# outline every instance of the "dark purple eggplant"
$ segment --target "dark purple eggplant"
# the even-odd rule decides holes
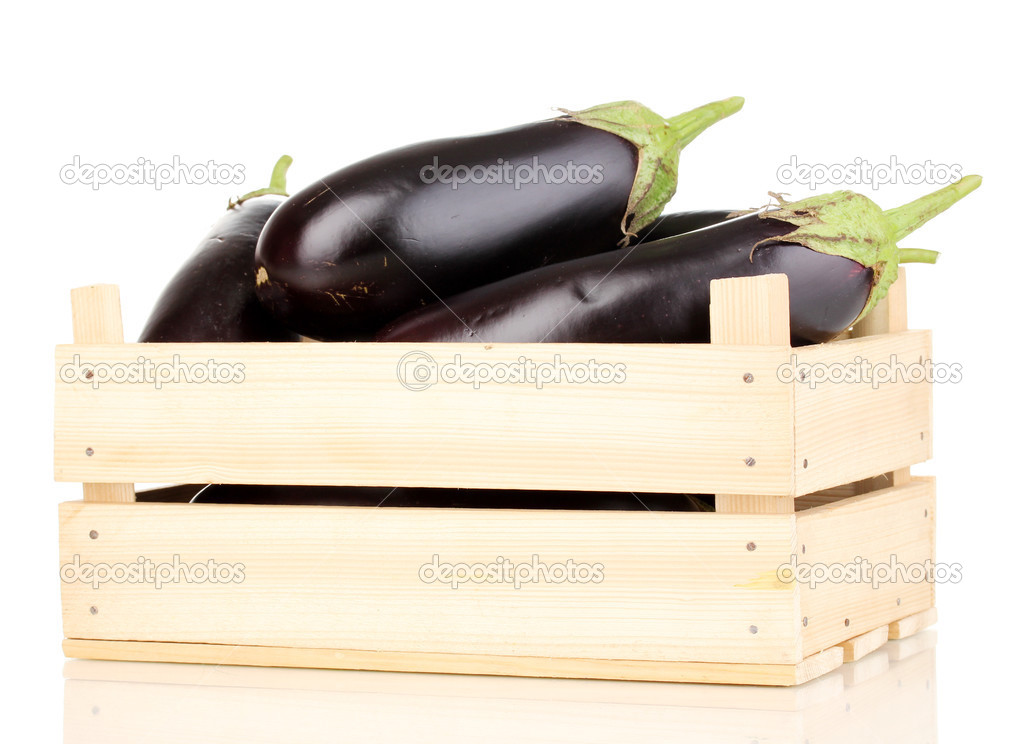
[[[255,290],[255,272],[252,264],[258,236],[273,212],[286,199],[285,184],[286,171],[293,160],[285,155],[276,163],[269,187],[252,192],[230,203],[227,213],[222,216],[162,292],[139,338],[139,342],[225,342],[298,341],[300,337],[280,324],[259,302]]]
[[[652,223],[675,192],[680,150],[710,125],[741,109],[742,99],[733,97],[666,120],[636,102],[610,104],[494,133],[427,142],[384,153],[338,171],[289,198],[266,224],[256,251],[257,295],[274,316],[295,331],[320,340],[364,339],[397,316],[455,293],[545,265],[615,248]]]
[[[695,210],[672,213],[660,216],[651,224],[638,232],[634,244],[647,243],[669,237],[673,237],[717,224],[751,210]]]
[[[713,511],[714,496],[661,493],[643,493],[636,495],[620,492],[547,491],[539,490],[410,488],[240,485],[218,484],[207,486],[193,497],[192,503],[243,504],[272,504],[386,507],[518,509],[599,510],[634,511]]]
[[[901,262],[934,262],[937,253],[916,249],[898,249],[896,242],[979,186],[981,178],[972,175],[903,207],[885,212],[864,196],[844,191],[783,204],[777,209],[749,214],[682,235],[537,269],[487,286],[476,288],[400,318],[377,334],[378,341],[581,342],[709,342],[710,282],[716,279],[781,273],[788,275],[792,345],[802,345],[829,341],[861,318],[886,294]]]

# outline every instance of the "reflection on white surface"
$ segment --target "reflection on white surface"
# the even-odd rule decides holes
[[[788,688],[624,682],[231,667],[72,660],[65,664],[65,744],[136,742],[259,744],[263,742],[521,742],[708,742],[822,744],[842,742],[894,742],[912,744],[936,741],[935,633],[930,631],[902,641],[893,641],[867,657],[797,688]]]

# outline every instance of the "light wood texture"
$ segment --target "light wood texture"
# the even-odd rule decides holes
[[[904,332],[909,329],[907,283],[905,267],[899,267],[898,276],[886,295],[865,318],[852,329],[851,337],[860,338],[865,336]],[[888,474],[889,485],[904,485],[910,481],[910,468],[905,466]],[[929,439],[931,425],[926,431],[926,435]]]
[[[516,364],[521,356],[541,365],[559,357],[564,364],[625,364],[625,381],[618,384],[486,384],[438,383],[422,391],[405,390],[396,376],[399,361],[420,348],[410,344],[298,343],[290,344],[155,344],[57,347],[57,370],[78,354],[83,361],[134,364],[141,355],[156,364],[216,363],[243,366],[244,381],[237,383],[102,384],[56,382],[55,477],[60,481],[209,482],[342,485],[550,488],[586,490],[791,494],[793,437],[791,416],[792,386],[777,379],[776,370],[789,357],[783,348],[692,345],[517,345],[432,344],[428,351],[437,364],[449,364],[459,354],[463,363]],[[753,386],[742,381],[746,373],[756,376]],[[756,467],[746,466],[746,457],[755,457]]]
[[[154,562],[243,564],[242,583],[169,583],[156,590],[152,584],[106,582],[97,589],[80,581],[61,581],[65,637],[82,639],[160,641],[342,649],[404,653],[441,653],[546,657],[797,665],[807,655],[799,648],[796,585],[781,582],[775,573],[794,551],[795,516],[698,513],[369,508],[136,503],[132,508],[76,502],[61,504],[61,564],[136,564],[141,556]],[[419,578],[423,565],[435,562],[493,565],[499,557],[512,564],[587,564],[600,572],[600,582],[534,581],[516,588],[510,583],[462,583],[456,588]]]
[[[780,346],[789,347],[790,341],[788,277],[782,273],[764,276],[733,278],[713,280],[710,285],[710,298],[711,341],[715,344]]]
[[[925,382],[900,381],[876,385],[865,379],[852,382],[795,382],[795,464],[796,494],[801,495],[864,479],[929,459],[931,455],[931,385]],[[811,365],[807,369],[822,369],[840,364],[842,369],[858,368],[864,360],[876,369],[882,366],[898,370],[891,364],[914,365],[931,357],[931,337],[928,331],[908,331],[900,333],[863,338],[795,349],[793,355],[797,365]]]
[[[625,742],[640,744],[680,741],[719,744],[770,742],[858,743],[866,740],[918,744],[937,741],[933,648],[892,663],[881,675],[845,675],[874,659],[855,662],[798,687],[763,687],[472,676],[407,674],[178,664],[77,661],[67,662],[64,702],[65,744],[125,743],[170,744],[196,740],[226,744],[277,744],[298,739],[309,744],[334,744],[340,731],[351,741],[409,741],[451,744],[486,742],[515,743],[534,740],[541,731],[546,741]]]
[[[63,641],[65,654],[74,658],[311,668],[419,672],[454,674],[501,675],[644,681],[788,686],[802,684],[842,666],[842,651],[837,648],[828,649],[793,665],[775,664],[721,663],[484,655],[449,653],[405,653],[257,646],[226,646],[218,644],[67,640]]]
[[[710,310],[712,343],[775,346],[788,347],[790,342],[788,281],[785,274],[756,277],[732,278],[712,281],[710,286],[711,302]],[[747,493],[717,493],[715,499],[715,510],[720,513],[793,513],[795,506],[792,493],[763,495],[758,491]],[[754,375],[748,384],[751,388],[765,382]],[[755,461],[754,469],[759,466],[759,461]]]
[[[114,285],[93,285],[72,290],[71,296],[73,327],[73,337],[76,344],[121,344],[124,339],[118,286]],[[136,499],[132,483],[91,483],[83,483],[84,500],[92,502],[130,503]]]
[[[902,618],[890,624],[888,628],[888,637],[893,640],[904,639],[912,636],[937,622],[937,610],[934,606],[921,612]]]
[[[859,660],[868,654],[882,647],[888,640],[889,627],[885,625],[838,644],[844,654],[844,661],[847,663]]]
[[[898,563],[908,572],[913,565],[920,566],[935,557],[934,510],[934,481],[930,478],[914,478],[910,485],[853,497],[834,503],[799,512],[797,518],[798,563],[814,566],[855,565],[868,562],[872,565]],[[934,584],[924,580],[922,571],[901,574],[896,581],[880,581],[875,588],[869,580],[822,581],[813,588],[802,582],[799,589],[800,614],[808,620],[802,636],[804,654],[830,647],[889,623],[909,613],[920,612],[934,606]],[[851,570],[847,576],[864,576]]]

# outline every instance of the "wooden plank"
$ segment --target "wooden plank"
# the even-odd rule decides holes
[[[891,623],[888,627],[888,635],[889,639],[895,640],[908,638],[937,622],[937,610],[934,606],[928,609],[900,619]]]
[[[852,329],[851,337],[858,338],[867,336],[902,332],[908,330],[908,308],[907,283],[905,267],[899,267],[898,278],[889,289],[887,294],[864,319]],[[888,485],[906,485],[910,479],[910,467],[904,467],[886,474]],[[929,437],[931,425],[925,434]]]
[[[824,578],[814,586],[798,581],[801,616],[807,619],[803,634],[804,654],[826,648],[890,623],[907,614],[922,611],[934,606],[934,584],[924,580],[923,564],[934,559],[934,481],[930,478],[914,478],[911,484],[854,497],[796,513],[798,550],[794,556],[798,563],[820,568],[818,577],[836,567],[844,567],[846,574],[836,573],[838,580]],[[875,589],[869,575],[856,568],[865,564],[891,566],[893,560],[906,568],[894,570],[897,580],[879,580]]]
[[[484,655],[452,653],[386,652],[256,646],[229,646],[218,644],[87,640],[68,638],[63,643],[65,655],[74,658],[232,665],[392,671],[567,678],[787,686],[803,684],[841,666],[843,653],[837,648],[828,649],[793,665],[771,664],[647,661],[613,659]]]
[[[786,274],[735,278],[711,281],[711,339],[713,344],[740,344],[788,347],[790,342],[788,280]],[[715,499],[715,510],[720,513],[793,513],[795,506],[792,494],[761,494],[757,493],[717,493]],[[751,386],[760,384],[761,380],[752,374],[747,378]]]
[[[798,645],[795,586],[778,581],[776,570],[794,550],[795,516],[697,513],[438,509],[137,503],[131,508],[74,502],[60,505],[63,619],[66,638],[186,642],[404,652],[423,652],[661,661],[795,664],[805,657]],[[173,563],[175,555],[186,577],[196,565],[243,566],[243,581],[147,583],[105,582],[96,587],[77,579],[73,565],[133,565],[146,558],[155,565]],[[499,561],[527,577],[517,589],[511,580],[461,582],[453,589],[432,565],[496,565]],[[576,582],[564,578],[571,562],[579,573]]]
[[[931,457],[931,412],[932,392],[930,383],[909,381],[901,371],[931,358],[931,337],[928,331],[907,331],[901,333],[876,336],[796,349],[781,376],[798,376],[798,370],[807,372],[807,381],[795,381],[795,474],[797,495],[806,494],[896,470]],[[890,369],[903,378],[896,382],[875,384],[861,375],[850,381],[810,383],[815,370],[822,376],[825,370],[860,370],[866,363],[874,370]]]
[[[114,285],[93,285],[72,290],[71,296],[73,327],[73,337],[76,344],[122,344],[124,339],[118,286]],[[92,502],[130,503],[135,500],[134,488],[131,483],[91,483],[83,483],[84,500]]]
[[[412,704],[425,698],[456,697],[471,706],[482,700],[502,699],[527,704],[537,700],[562,704],[580,703],[621,706],[626,705],[659,706],[776,713],[797,712],[835,699],[843,693],[841,674],[830,673],[800,686],[775,686],[761,687],[712,684],[671,685],[633,680],[603,680],[568,678],[532,678],[501,675],[469,675],[366,671],[342,673],[335,670],[158,662],[140,664],[132,662],[69,658],[63,663],[64,680],[88,683],[123,683],[148,688],[157,685],[169,687],[199,686],[213,695],[221,688],[265,689],[276,691],[354,693],[361,696],[383,694],[406,696]]]
[[[845,663],[856,661],[880,648],[888,641],[889,626],[885,625],[847,640],[837,645],[843,650]]]
[[[775,371],[788,357],[781,348],[693,345],[535,345],[411,344],[155,344],[57,347],[55,477],[60,481],[211,482],[279,484],[534,488],[703,493],[738,492],[784,495],[792,493],[791,386],[778,380]],[[451,370],[458,356],[463,370],[474,364],[502,370],[526,363],[555,365],[620,365],[625,379],[617,383],[481,384],[440,382],[418,392],[401,385],[397,370],[403,358]],[[140,357],[179,379],[163,385],[118,383],[92,385],[75,378],[74,355],[80,368],[95,362],[137,366]],[[187,382],[181,368],[210,361],[239,373],[235,383]],[[743,382],[745,373],[755,375],[757,384]]]

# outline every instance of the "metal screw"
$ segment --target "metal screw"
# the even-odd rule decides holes
[[[752,457],[746,457],[744,460],[745,464],[749,467],[753,467],[756,463],[755,459]]]
[[[749,632],[752,634],[757,634],[758,630],[757,626],[752,624],[749,628]]]
[[[897,598],[896,602],[897,606],[901,605],[901,598]]]
[[[754,380],[754,376],[750,373],[746,373],[743,375],[743,379],[745,383],[752,383]]]
[[[927,518],[928,516],[928,511],[926,508],[924,511],[924,517]]]
[[[93,371],[90,369],[85,372],[85,378],[88,379],[92,379],[94,375]]]
[[[921,432],[920,435],[920,439],[923,440],[924,440],[925,436],[924,432]]]
[[[806,547],[804,543],[801,548],[802,554],[805,554],[806,552]]]
[[[85,451],[86,455],[91,457],[94,453],[94,451],[91,447],[87,447]]]
[[[92,605],[89,609],[90,614],[95,615],[99,613],[98,607]]]
[[[89,537],[94,540],[98,538],[98,532],[95,530],[91,530],[89,533]]]
[[[844,621],[844,625],[847,627],[851,626],[850,625],[850,621],[847,617]]]
[[[747,543],[746,547],[748,551],[755,551],[757,546],[756,547],[756,543],[751,541]]]
[[[802,625],[805,627],[809,626],[808,625],[808,617],[804,616],[802,619]]]
[[[800,381],[805,381],[806,377],[806,371],[801,369],[800,373],[799,378],[800,376]]]
[[[806,459],[804,459],[802,465],[804,469],[808,468],[808,460]]]

